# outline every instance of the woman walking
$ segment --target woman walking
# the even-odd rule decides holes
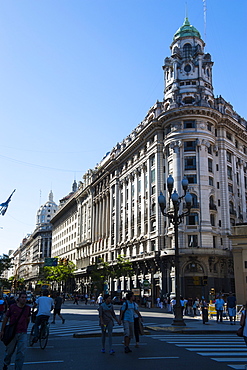
[[[109,294],[105,294],[103,298],[103,303],[98,307],[99,312],[100,324],[102,332],[102,348],[101,352],[105,354],[105,347],[106,329],[108,332],[109,348],[109,352],[110,354],[114,354],[115,352],[112,347],[112,332],[114,324],[114,318],[119,325],[120,325],[120,323],[115,314],[112,303],[111,302],[111,297]]]

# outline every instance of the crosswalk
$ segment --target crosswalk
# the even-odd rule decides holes
[[[207,356],[216,362],[225,363],[231,368],[237,370],[245,370],[245,366],[247,363],[247,348],[245,343],[243,339],[231,334],[213,335],[198,335],[176,334],[166,334],[162,335],[156,334],[158,335],[151,335],[152,338],[157,340],[166,342],[195,353],[201,356]]]
[[[98,321],[88,320],[66,320],[64,325],[60,322],[62,321],[57,321],[56,324],[50,324],[49,331],[49,335],[54,335],[60,337],[64,337],[73,335],[75,333],[85,333],[89,332],[91,333],[96,332],[100,332],[101,330]],[[116,332],[123,331],[123,326],[121,325],[115,324],[113,331],[113,333]],[[28,331],[28,335],[31,331],[33,325],[29,325]],[[154,325],[154,323],[145,323],[145,325]]]

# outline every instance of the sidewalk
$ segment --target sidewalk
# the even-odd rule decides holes
[[[175,326],[171,325],[174,316],[170,313],[165,312],[165,311],[155,307],[150,309],[144,308],[140,308],[140,311],[145,319],[144,322],[145,335],[151,334],[153,332],[181,333],[184,334],[220,334],[220,333],[236,335],[236,331],[240,327],[238,318],[235,325],[231,325],[229,319],[223,319],[222,324],[221,322],[217,323],[215,317],[209,319],[208,323],[203,324],[201,316],[192,317],[190,316],[184,316],[184,321],[187,326]],[[160,314],[160,318],[164,319],[164,323],[160,324],[152,325],[145,326],[146,317],[148,313],[156,313]],[[73,337],[75,338],[96,337],[101,336],[101,329],[93,332],[74,333]],[[113,333],[114,336],[123,336],[123,329],[116,326],[115,325]],[[114,309],[119,309],[121,306],[114,306]]]

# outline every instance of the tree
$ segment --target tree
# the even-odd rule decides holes
[[[13,259],[8,256],[9,255],[3,254],[4,255],[0,256],[0,274],[1,276],[3,272],[10,269],[13,265],[12,260]]]
[[[92,285],[93,286],[92,290],[103,291],[103,287],[109,284],[109,280],[115,278],[119,279],[121,277],[133,276],[134,273],[131,262],[124,256],[119,255],[115,263],[111,264],[109,262],[105,262],[101,259],[93,265],[91,265],[88,269],[89,274],[90,272]]]
[[[50,283],[48,282],[54,283],[54,282],[58,283],[65,282],[70,278],[74,276],[73,273],[74,272],[76,268],[75,264],[71,261],[67,261],[67,263],[65,264],[60,262],[57,266],[45,266],[40,269],[40,273],[39,278],[42,282],[43,283]]]

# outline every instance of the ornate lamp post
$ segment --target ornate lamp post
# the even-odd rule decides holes
[[[174,226],[175,242],[175,265],[174,263],[175,271],[175,289],[176,299],[175,312],[175,316],[173,320],[172,325],[177,326],[186,326],[185,322],[184,322],[181,308],[180,299],[180,284],[179,261],[179,257],[178,234],[178,225],[182,222],[184,217],[190,214],[190,210],[192,205],[192,198],[191,193],[187,192],[188,186],[188,180],[184,177],[182,181],[182,185],[184,192],[184,196],[180,196],[175,189],[173,192],[174,182],[173,178],[170,174],[167,180],[167,185],[169,196],[169,204],[171,200],[173,204],[173,210],[168,209],[166,212],[166,200],[164,196],[161,191],[158,200],[158,201],[162,214],[170,220]],[[187,211],[179,214],[179,208],[181,201],[184,198],[186,205]]]

